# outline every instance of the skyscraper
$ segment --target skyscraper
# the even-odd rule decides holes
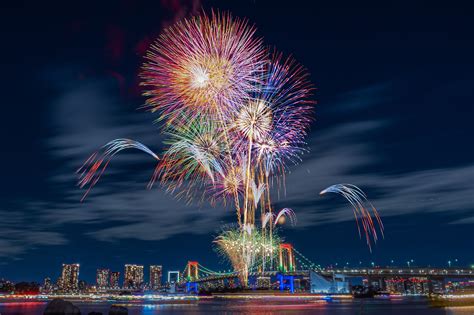
[[[50,293],[52,290],[52,283],[50,278],[48,277],[47,276],[44,280],[42,288],[42,292],[46,293]]]
[[[110,288],[114,289],[118,289],[119,288],[119,284],[120,272],[114,271],[110,273]]]
[[[79,280],[78,285],[78,287],[79,291],[84,293],[85,292],[88,290],[88,286],[86,282],[86,281],[83,280]]]
[[[80,265],[78,264],[63,264],[62,268],[61,283],[61,289],[64,291],[68,292],[73,291],[77,291],[78,289],[79,275],[79,269]]]
[[[97,287],[97,288],[102,289],[108,288],[109,286],[109,280],[110,270],[108,269],[97,269],[96,279]]]
[[[162,266],[160,265],[151,265],[150,268],[150,279],[149,286],[150,284],[150,289],[155,290],[159,289],[161,287],[162,275]]]
[[[143,278],[144,266],[140,265],[126,264],[125,267],[124,284],[124,288],[133,289],[139,289],[140,287],[143,283]]]

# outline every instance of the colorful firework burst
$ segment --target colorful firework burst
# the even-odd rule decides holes
[[[238,226],[222,233],[216,240],[221,252],[225,254],[245,279],[257,260],[265,265],[267,255],[266,246],[272,249],[279,240],[274,231],[275,226],[284,222],[287,217],[293,225],[296,221],[295,213],[289,207],[275,213],[272,205],[271,194],[272,187],[282,185],[288,164],[299,163],[301,154],[306,150],[305,139],[312,121],[314,104],[312,97],[313,86],[309,81],[307,71],[292,58],[283,58],[281,54],[264,47],[261,39],[255,36],[256,29],[245,21],[233,17],[227,13],[214,12],[185,19],[166,29],[148,51],[141,76],[147,99],[145,107],[152,111],[159,111],[166,147],[160,158],[141,143],[126,139],[114,140],[90,157],[79,171],[79,186],[87,189],[84,197],[97,182],[114,155],[124,149],[136,148],[149,154],[159,161],[149,185],[157,181],[166,186],[167,190],[191,201],[197,196],[202,200],[232,202],[236,210]],[[370,213],[355,198],[366,198],[356,190],[352,193],[342,190],[355,208],[357,223],[360,218],[366,233],[372,233],[373,224]],[[256,218],[262,222],[258,229]],[[325,192],[337,192],[333,188]]]
[[[142,84],[147,90],[145,94],[148,98],[147,105],[152,111],[160,111],[163,118],[171,119],[184,111],[191,117],[198,113],[204,112],[215,115],[224,115],[233,110],[236,105],[246,98],[248,93],[254,90],[264,63],[265,50],[260,39],[254,36],[256,29],[245,20],[234,18],[228,13],[213,12],[210,16],[203,14],[179,22],[164,31],[148,52],[141,76],[143,80]]]

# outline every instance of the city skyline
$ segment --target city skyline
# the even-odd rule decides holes
[[[291,54],[307,68],[315,85],[316,117],[308,137],[309,151],[298,166],[290,166],[285,194],[274,200],[275,208],[290,206],[299,216],[296,226],[282,225],[282,236],[311,259],[325,266],[332,264],[371,265],[406,264],[444,266],[457,264],[468,267],[474,264],[471,232],[474,221],[472,187],[474,150],[465,139],[474,132],[471,122],[473,97],[470,87],[474,66],[471,59],[473,49],[462,8],[423,7],[415,5],[408,10],[402,5],[386,10],[376,7],[351,7],[355,17],[347,19],[331,4],[300,4],[294,7],[252,1],[229,4],[203,0],[202,5],[206,12],[213,8],[232,11],[235,16],[249,18],[269,45],[277,45],[285,55]],[[0,277],[14,281],[33,280],[42,283],[45,276],[56,282],[63,262],[80,263],[80,279],[90,283],[96,279],[98,267],[120,272],[121,287],[127,263],[145,266],[161,263],[163,278],[169,270],[181,270],[189,259],[198,261],[215,270],[230,269],[218,257],[211,245],[222,225],[235,222],[231,207],[189,204],[166,193],[161,185],[145,190],[154,162],[135,152],[129,152],[117,159],[85,202],[81,203],[82,192],[75,186],[75,171],[87,156],[113,137],[136,137],[158,151],[163,148],[162,139],[148,114],[136,109],[144,103],[137,77],[144,53],[153,38],[177,19],[198,10],[185,1],[178,13],[164,3],[138,7],[124,1],[116,7],[98,3],[94,16],[84,7],[70,10],[63,3],[54,8],[63,14],[56,15],[46,3],[16,20],[23,9],[12,7],[9,22],[15,30],[5,38],[13,48],[24,53],[9,59],[6,71],[12,82],[24,82],[25,72],[29,79],[20,86],[13,86],[5,102],[6,119],[1,132],[6,135],[5,152],[0,157],[3,177],[0,214]],[[348,205],[335,197],[321,197],[317,194],[329,183],[350,182],[362,187],[379,211],[385,227],[385,236],[370,251],[356,235],[357,229]]]
[[[87,284],[94,286],[99,290],[104,289],[138,289],[145,286],[151,290],[159,290],[164,282],[162,265],[150,265],[149,273],[145,273],[145,266],[133,264],[124,264],[123,268],[123,272],[119,271],[114,271],[107,268],[96,268],[96,277],[94,282],[86,281]],[[83,280],[80,276],[80,264],[76,263],[63,263],[61,271],[58,271],[59,275],[58,280],[54,283],[60,289],[67,291],[77,291],[79,282]],[[44,277],[41,287],[48,287],[53,283],[51,280],[55,275]],[[121,277],[122,273],[123,279]]]
[[[254,288],[271,288],[285,290],[316,293],[330,292],[347,294],[351,285],[354,289],[359,285],[369,286],[395,294],[410,294],[415,295],[442,294],[446,292],[453,292],[462,288],[470,288],[474,283],[474,266],[467,267],[455,266],[456,261],[450,262],[448,267],[423,266],[413,266],[414,261],[407,261],[407,266],[397,266],[393,264],[389,266],[378,266],[373,263],[369,266],[352,266],[348,265],[323,267],[316,266],[295,249],[280,257],[280,271],[269,271],[268,276],[259,276],[249,285]],[[89,283],[80,278],[80,264],[74,263],[63,263],[60,276],[55,283],[50,277],[46,277],[42,283],[35,286],[34,282],[24,282],[34,296],[34,291],[47,296],[62,295],[66,294],[72,296],[95,294],[106,296],[113,296],[133,293],[159,296],[160,293],[192,293],[194,289],[193,284],[202,289],[223,288],[225,280],[229,289],[235,286],[236,274],[229,271],[211,271],[195,261],[188,261],[183,272],[169,270],[166,277],[163,277],[163,265],[150,265],[148,275],[144,271],[146,266],[133,264],[124,264],[124,277],[122,287],[120,283],[120,272],[102,268],[97,268],[97,277],[95,283]],[[282,284],[285,273],[298,277],[292,281],[292,287]],[[0,292],[9,293],[6,289],[12,283],[0,278]],[[278,277],[276,283],[271,280],[274,276]],[[323,277],[328,277],[334,281],[330,282]],[[285,248],[291,244],[284,244]]]
[[[149,265],[141,265],[124,263],[121,271],[115,271],[109,268],[91,266],[95,271],[95,276],[92,280],[90,277],[81,277],[80,270],[81,263],[62,263],[62,269],[57,269],[57,272],[50,275],[39,275],[33,279],[21,279],[21,281],[34,282],[45,285],[46,281],[60,285],[65,278],[71,278],[73,284],[72,288],[76,290],[80,280],[85,280],[87,284],[95,286],[99,289],[104,288],[119,288],[132,289],[137,288],[125,285],[126,281],[125,276],[127,273],[127,266],[134,268],[140,268],[140,273],[141,284],[149,288],[154,288],[152,279],[161,279],[160,285],[166,283],[171,274],[178,272],[181,276],[182,271],[171,268],[166,268],[166,266],[153,264]],[[377,262],[372,261],[364,263],[362,261],[348,262],[340,262],[320,267],[330,269],[355,269],[368,268],[378,269],[389,268],[395,269],[399,268],[404,269],[416,268],[414,269],[431,268],[461,270],[474,270],[474,264],[467,265],[462,263],[456,258],[447,261],[445,265],[420,265],[413,259],[397,261],[392,259],[386,262]],[[98,283],[103,280],[107,283],[107,287],[101,287]],[[296,268],[305,268],[307,267],[296,261]],[[77,268],[77,275],[71,275],[71,268]],[[0,280],[12,280],[8,276],[0,277]],[[219,272],[227,272],[232,269],[223,269]],[[145,272],[146,267],[150,267],[149,272]],[[152,273],[157,273],[154,278],[152,277]],[[285,270],[289,270],[288,266],[285,266]],[[103,273],[106,272],[107,276]]]

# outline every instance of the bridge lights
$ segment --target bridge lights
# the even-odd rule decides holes
[[[452,263],[452,261],[450,260],[448,260],[448,266],[451,267]],[[457,263],[458,261],[458,259],[454,259],[454,262]]]
[[[186,266],[187,272],[187,280],[189,281],[196,280],[199,278],[198,271],[199,273],[198,262],[194,261],[188,261],[187,268]]]
[[[293,248],[291,244],[287,243],[281,243],[279,246],[279,267],[281,272],[290,272],[295,271],[294,257],[293,252]]]

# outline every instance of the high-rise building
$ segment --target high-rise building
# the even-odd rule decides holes
[[[97,288],[102,289],[108,288],[109,286],[109,282],[110,270],[108,269],[97,269],[96,279],[97,287]]]
[[[86,292],[88,290],[88,286],[86,282],[87,281],[81,280],[78,283],[78,288],[80,292]]]
[[[143,283],[143,277],[144,269],[143,265],[126,264],[125,267],[124,284],[124,288],[133,289],[139,289]]]
[[[120,272],[114,271],[110,273],[110,288],[114,289],[118,289],[119,288],[119,284]]]
[[[52,290],[52,283],[50,278],[48,277],[47,276],[44,280],[42,288],[42,292],[46,293],[50,293]]]
[[[77,291],[78,289],[79,275],[79,269],[80,265],[78,264],[63,264],[62,268],[61,283],[61,289],[64,291]]]
[[[61,275],[60,278],[59,276],[56,282],[56,288],[60,290],[62,290],[63,286],[63,283]]]
[[[162,266],[160,265],[151,265],[150,268],[150,279],[149,286],[150,284],[150,289],[155,290],[159,289],[161,287],[162,275]]]

